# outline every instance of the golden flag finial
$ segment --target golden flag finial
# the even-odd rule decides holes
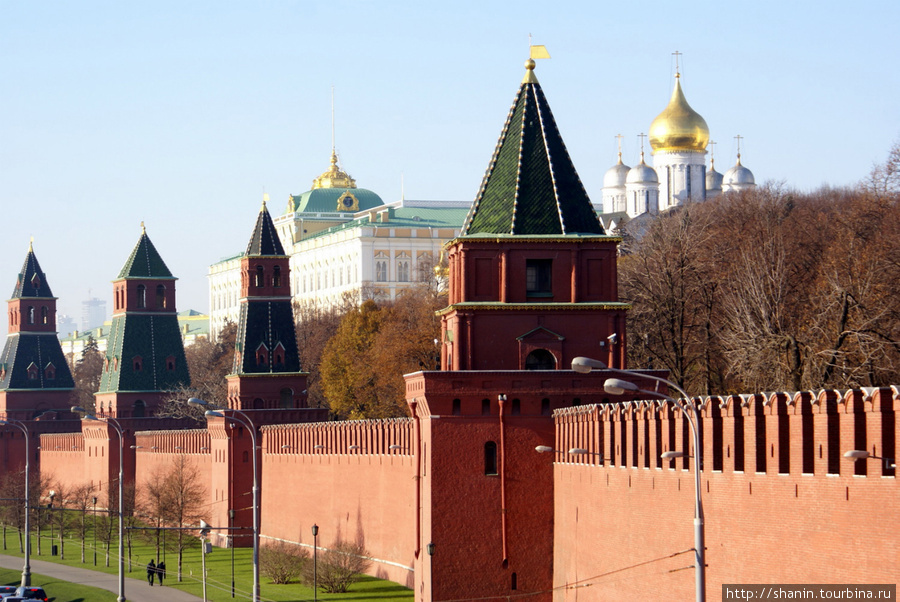
[[[266,209],[266,205],[269,200],[269,196],[268,193],[264,192],[263,194],[262,201],[262,206],[261,210],[265,210]]]
[[[144,235],[146,234],[146,230],[144,221],[141,221],[141,225],[142,235]]]
[[[33,245],[34,237],[32,236],[30,237],[29,246],[29,252],[33,252]]]
[[[545,45],[530,45],[530,59],[549,59],[551,58],[547,49]]]

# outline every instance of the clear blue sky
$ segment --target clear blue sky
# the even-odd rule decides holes
[[[736,133],[743,135],[742,159],[760,182],[774,180],[802,190],[855,184],[900,140],[899,1],[863,2],[510,2],[184,1],[127,2],[0,0],[0,258],[0,288],[12,291],[31,238],[62,312],[80,320],[80,305],[90,292],[112,304],[111,283],[139,237],[141,220],[178,281],[178,309],[208,310],[206,274],[209,264],[245,249],[265,188],[273,214],[283,212],[289,194],[309,190],[312,179],[327,168],[331,142],[330,101],[332,84],[336,95],[336,144],[344,170],[388,202],[400,198],[402,174],[408,199],[473,200],[524,71],[529,33],[553,55],[536,70],[588,194],[599,199],[603,173],[616,161],[616,134],[623,133],[625,163],[637,162],[638,137],[667,103],[673,83],[673,50],[682,52],[683,85],[688,101],[709,123],[720,173],[734,163]]]

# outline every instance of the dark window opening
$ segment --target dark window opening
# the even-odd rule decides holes
[[[140,357],[135,357],[133,360],[133,371],[138,372],[142,371],[142,358]]]
[[[490,403],[489,399],[483,399],[482,402],[482,415],[485,416],[489,416],[491,412],[490,411]]]
[[[538,349],[528,354],[525,360],[525,370],[556,370],[556,359],[550,351],[543,349]]]
[[[46,325],[49,323],[49,315],[48,308],[46,307],[42,307],[41,310],[41,324]]]
[[[264,269],[261,265],[257,265],[256,268],[255,286],[258,288],[262,288],[264,285]]]
[[[485,442],[484,451],[484,459],[485,475],[498,475],[497,448],[497,444],[492,441]]]
[[[146,405],[142,400],[138,400],[134,403],[133,410],[133,417],[138,418],[145,417]]]
[[[517,398],[512,400],[511,415],[518,416],[516,415],[521,415],[521,401]]]
[[[273,277],[272,281],[273,287],[281,287],[281,273],[280,266],[275,266],[273,269]]]
[[[552,259],[530,259],[526,261],[526,290],[527,294],[548,294],[552,293]]]
[[[136,290],[137,294],[137,307],[141,309],[146,307],[146,287],[143,285],[138,285]]]
[[[551,415],[551,409],[550,400],[545,398],[541,402],[541,415],[546,416]]]
[[[517,573],[513,572],[511,575],[511,590],[517,590]]]
[[[461,415],[461,400],[459,399],[454,399],[452,402],[452,415]]]
[[[156,289],[156,308],[162,309],[166,307],[166,289],[164,285],[158,285]]]
[[[288,388],[283,388],[280,392],[280,408],[293,408],[293,393],[292,389]]]

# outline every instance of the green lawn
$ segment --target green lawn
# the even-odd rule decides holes
[[[222,602],[251,599],[252,585],[252,548],[238,548],[234,549],[234,569],[235,597],[232,598],[232,560],[231,549],[215,548],[207,556],[207,597],[210,602]],[[49,529],[44,531],[41,543],[42,553],[38,555],[36,539],[32,535],[32,558],[117,574],[117,543],[113,542],[107,568],[105,551],[98,543],[97,564],[95,568],[92,535],[88,534],[85,551],[85,564],[81,563],[81,541],[66,537],[63,551],[65,559],[51,555]],[[318,600],[346,600],[356,602],[371,600],[386,602],[413,602],[413,591],[396,583],[363,575],[347,594],[326,594],[319,591]],[[182,582],[177,581],[177,554],[169,549],[164,558],[167,569],[166,586],[172,586],[202,598],[201,559],[199,542],[195,540],[192,547],[183,553]],[[261,575],[261,600],[276,602],[296,602],[314,599],[312,588],[296,582],[277,586]],[[127,547],[125,558],[126,577],[142,579],[146,577],[146,564],[157,557],[155,547],[135,535],[130,568]],[[53,584],[56,602],[87,600],[100,602],[116,599],[115,594],[96,596],[84,596],[75,591],[57,594],[61,586]],[[0,553],[12,556],[20,556],[17,531],[7,529],[5,539],[0,535]],[[9,576],[1,572],[3,583],[18,583],[21,572],[9,571]],[[83,589],[97,591],[92,588]]]
[[[32,584],[36,586],[45,587],[49,598],[53,602],[115,602],[118,594],[97,588],[58,581],[51,577],[32,572]],[[20,586],[22,575],[20,570],[0,569],[0,584]]]

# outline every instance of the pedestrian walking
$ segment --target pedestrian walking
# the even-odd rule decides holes
[[[166,569],[165,562],[161,561],[157,566],[157,574],[160,586],[164,585],[163,584],[163,580],[166,574]]]
[[[156,574],[157,568],[152,558],[147,566],[147,577],[149,585],[153,587],[154,579]]]

